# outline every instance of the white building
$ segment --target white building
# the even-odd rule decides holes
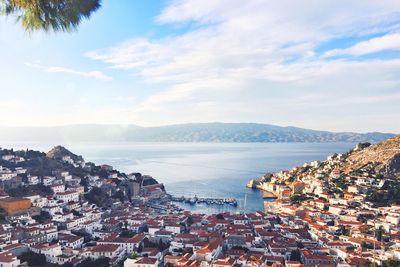
[[[153,258],[145,257],[141,258],[135,259],[126,259],[124,263],[124,267],[157,267],[159,263],[157,259]]]
[[[156,235],[155,234],[155,232],[159,231],[161,229],[161,225],[148,225],[148,233],[152,236]]]
[[[386,216],[386,221],[390,223],[395,225],[399,225],[400,223],[400,216],[397,214],[391,214]]]
[[[46,261],[52,263],[57,263],[57,256],[61,255],[62,253],[61,247],[59,244],[55,244],[51,245],[47,243],[38,244],[30,247],[30,250],[35,253],[39,254],[43,254],[46,258]]]
[[[10,169],[2,167],[1,165],[0,168],[0,180],[8,180],[12,179],[12,178],[17,176],[17,173],[10,170]]]
[[[85,257],[96,259],[100,258],[107,257],[111,259],[116,258],[123,259],[121,258],[125,255],[122,253],[122,250],[119,245],[109,244],[105,245],[97,245],[93,247],[89,247],[85,249],[85,251],[81,254]]]
[[[42,210],[47,212],[53,216],[57,213],[59,213],[63,210],[62,209],[60,206],[56,205],[46,205],[48,206],[44,206],[43,205]]]
[[[69,156],[64,156],[63,155],[62,160],[67,163],[72,164],[74,163],[73,159]]]
[[[84,238],[82,237],[70,234],[60,234],[59,237],[59,241],[61,245],[67,247],[75,249],[80,248],[82,247],[84,240]]]
[[[47,205],[48,202],[46,197],[39,197],[41,198],[36,198],[33,202],[32,200],[32,205],[38,207],[42,208]]]
[[[165,225],[165,230],[171,232],[175,233],[176,234],[180,234],[182,232],[182,228],[184,228],[179,224],[167,224],[169,225]]]
[[[33,185],[39,184],[40,181],[38,176],[34,176],[28,175],[27,179],[28,183],[28,184]]]
[[[20,167],[16,167],[18,168],[15,168],[16,173],[19,174],[25,174],[27,171],[27,169]]]
[[[0,266],[3,267],[17,267],[19,264],[20,266],[20,260],[16,258],[18,257],[12,255],[11,253],[5,252],[4,253],[0,253]]]
[[[343,213],[344,209],[343,207],[331,205],[329,207],[329,212],[335,215],[341,215]]]
[[[60,193],[65,192],[65,185],[63,184],[53,184],[55,185],[51,185],[51,189],[52,189],[54,193]]]
[[[2,156],[2,159],[6,161],[10,161],[14,159],[15,156],[13,155],[6,155]]]
[[[53,182],[54,180],[55,182],[56,178],[52,176],[44,176],[43,179],[43,185],[46,186],[51,186]]]
[[[65,192],[60,192],[55,194],[55,198],[58,200],[62,200],[63,202],[67,203],[71,201],[76,202],[74,201],[79,201],[79,193],[75,191],[69,191]]]

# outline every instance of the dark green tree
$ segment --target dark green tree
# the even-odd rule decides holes
[[[41,210],[40,215],[37,215],[31,217],[36,220],[39,223],[43,223],[47,221],[51,220],[52,216],[47,212],[46,211],[42,211]]]
[[[301,259],[301,254],[299,250],[298,249],[296,250],[291,251],[290,258],[291,261],[300,261]]]
[[[384,261],[382,266],[385,267],[400,267],[400,261],[396,260],[386,260],[388,261]]]
[[[375,263],[372,262],[368,260],[364,262],[359,265],[359,267],[378,267],[378,265],[379,264]]]
[[[76,266],[81,267],[94,267],[92,266],[100,267],[107,267],[111,266],[110,261],[111,260],[107,257],[103,257],[105,258],[101,258],[94,260],[93,260],[89,258],[86,259]]]
[[[28,265],[31,266],[42,266],[46,265],[46,259],[44,255],[42,254],[38,254],[31,252],[25,252],[20,255],[19,258],[21,262],[28,262]]]
[[[378,241],[382,241],[384,231],[382,226],[380,226],[378,230],[377,228],[375,231],[375,236]]]
[[[218,214],[217,213],[216,218],[220,220],[224,220],[224,218],[223,214]]]
[[[366,242],[362,242],[361,247],[364,248],[369,249],[373,249],[374,248],[373,244],[368,243]]]
[[[76,29],[82,20],[90,17],[92,13],[99,9],[101,5],[100,0],[21,0],[0,0],[0,12],[5,15],[15,15],[18,22],[21,22],[23,28],[29,32],[43,30],[47,32],[51,30],[56,31],[70,31]]]

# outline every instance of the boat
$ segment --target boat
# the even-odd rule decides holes
[[[189,199],[189,203],[193,205],[197,203],[198,199],[196,195],[195,197]]]
[[[200,198],[196,196],[192,197],[187,197],[181,196],[183,197],[171,197],[171,200],[175,202],[181,202],[191,204],[189,205],[201,204],[203,203],[207,205],[221,205],[219,206],[227,205],[238,206],[238,203],[236,199],[231,197],[232,198]]]

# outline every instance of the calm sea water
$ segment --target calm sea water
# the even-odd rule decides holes
[[[123,172],[139,172],[150,175],[165,184],[167,192],[177,196],[220,197],[235,197],[240,203],[238,208],[227,206],[214,206],[181,204],[187,209],[206,213],[228,211],[242,211],[244,200],[246,194],[246,211],[254,211],[263,209],[262,193],[256,190],[246,189],[245,185],[249,179],[260,177],[263,173],[283,170],[315,160],[324,160],[329,154],[344,152],[354,147],[355,143],[140,143],[129,142],[125,143],[68,143],[62,144],[74,153],[83,156],[86,161],[91,161],[97,164],[108,164]],[[0,145],[5,148],[24,149],[28,148],[47,152],[55,144],[33,143],[8,143]]]

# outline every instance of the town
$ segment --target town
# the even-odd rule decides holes
[[[399,266],[390,264],[399,264],[400,197],[399,168],[400,149],[399,145],[400,137],[393,138],[374,145],[367,143],[357,145],[353,150],[343,154],[335,154],[328,157],[326,161],[314,161],[287,171],[281,171],[277,173],[268,173],[259,179],[250,180],[246,186],[263,190],[272,195],[277,200],[264,202],[266,212],[276,214],[289,225],[296,225],[298,220],[308,229],[311,239],[327,250],[326,256],[330,256],[331,264],[339,266]]]
[[[1,211],[0,250],[0,267],[32,266],[115,266],[134,267],[179,266],[213,267],[232,266],[286,266],[290,267],[311,266],[398,266],[400,258],[400,206],[396,201],[394,189],[396,179],[384,179],[371,164],[364,165],[355,173],[347,174],[342,170],[351,155],[332,155],[324,162],[313,162],[294,169],[273,174],[267,174],[258,181],[253,181],[251,185],[271,192],[278,198],[274,201],[265,201],[265,211],[253,212],[224,213],[208,215],[185,211],[174,205],[163,184],[157,182],[153,177],[139,173],[125,174],[108,165],[95,165],[59,146],[46,153],[29,150],[0,149],[0,205]],[[361,144],[353,151],[362,151],[371,145]],[[383,205],[382,200],[390,201]]]
[[[135,0],[0,0],[0,267],[400,267],[400,0]]]

